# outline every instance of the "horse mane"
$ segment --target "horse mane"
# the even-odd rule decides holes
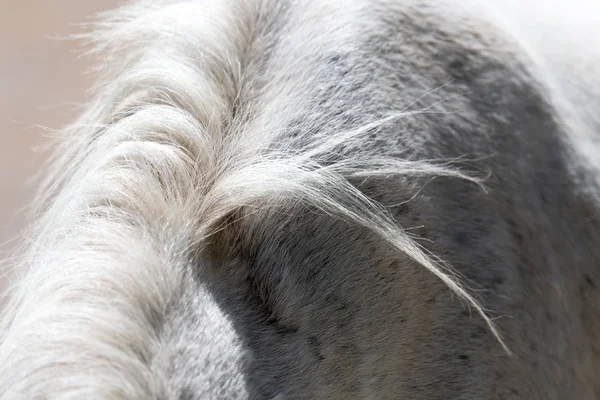
[[[0,323],[0,393],[2,398],[33,398],[41,392],[49,398],[83,398],[89,394],[137,399],[166,391],[153,377],[151,361],[157,341],[154,325],[157,317],[163,314],[176,292],[193,256],[209,246],[211,238],[234,216],[244,218],[259,210],[288,210],[296,204],[306,204],[334,217],[365,228],[439,278],[482,317],[501,344],[502,339],[490,317],[449,266],[419,245],[383,206],[356,188],[350,181],[376,176],[449,177],[468,180],[482,185],[481,179],[462,172],[454,162],[446,160],[419,160],[388,157],[346,157],[340,149],[363,142],[367,135],[392,121],[429,110],[407,108],[346,131],[339,131],[317,138],[309,148],[282,149],[275,146],[285,118],[280,121],[254,117],[263,104],[243,106],[245,70],[252,67],[250,18],[260,15],[261,2],[205,2],[201,8],[195,1],[140,1],[103,16],[92,33],[79,37],[93,42],[90,53],[103,59],[98,71],[101,78],[82,117],[62,131],[46,168],[38,197],[39,216],[30,234],[30,240],[15,266],[15,276]]]

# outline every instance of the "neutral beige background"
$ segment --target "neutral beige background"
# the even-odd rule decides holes
[[[41,157],[33,151],[47,133],[40,126],[58,129],[73,119],[76,104],[85,100],[85,91],[94,77],[84,73],[88,66],[85,60],[77,58],[78,43],[57,38],[82,31],[78,24],[99,11],[116,6],[119,0],[0,0],[0,259],[7,259],[24,225],[24,213],[20,211],[30,200],[33,187],[26,180],[35,173]]]

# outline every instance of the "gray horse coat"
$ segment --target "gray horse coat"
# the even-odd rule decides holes
[[[511,28],[497,11],[474,0],[167,0],[136,2],[108,15],[89,38],[95,42],[92,53],[101,55],[101,81],[85,114],[65,131],[38,199],[44,209],[15,265],[16,279],[0,324],[0,399],[463,399],[600,399],[600,239],[599,202],[600,64],[572,56],[587,52],[581,41],[563,41],[555,51],[536,31]]]

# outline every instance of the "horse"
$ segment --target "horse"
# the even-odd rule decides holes
[[[87,107],[57,138],[36,198],[35,218],[13,264],[14,276],[0,320],[0,399],[457,399],[600,400],[600,152],[600,72],[591,43],[557,31],[555,43],[535,30],[509,24],[501,3],[462,0],[136,0],[102,15],[80,39],[89,43],[88,55],[98,58],[98,82]],[[517,14],[530,21],[547,6],[539,4],[539,13]]]

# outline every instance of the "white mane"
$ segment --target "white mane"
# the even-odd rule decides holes
[[[340,8],[338,0],[310,1],[289,16],[301,30],[288,36],[285,26],[261,26],[261,18],[283,2],[242,0],[204,1],[183,0],[175,1],[140,1],[108,14],[94,27],[92,54],[102,57],[99,73],[102,77],[85,115],[65,130],[51,162],[49,176],[39,193],[40,204],[47,208],[33,229],[32,239],[15,269],[17,274],[1,322],[0,351],[0,396],[4,399],[173,398],[175,390],[155,366],[159,351],[156,323],[182,291],[193,263],[202,258],[214,235],[234,218],[270,212],[285,212],[300,203],[318,209],[322,212],[370,230],[395,249],[435,275],[480,315],[503,346],[502,338],[489,316],[449,266],[420,246],[412,235],[402,228],[386,208],[349,183],[359,179],[394,176],[450,177],[482,184],[480,178],[460,171],[455,162],[444,160],[420,161],[410,157],[347,157],[343,150],[360,146],[371,134],[392,121],[441,110],[415,107],[417,99],[392,115],[371,116],[371,122],[349,130],[326,132],[307,147],[287,148],[278,141],[297,111],[313,108],[309,91],[313,70],[297,70],[292,80],[288,72],[296,67],[295,54],[314,54],[315,60],[333,46],[325,38],[334,34],[341,39],[334,45],[350,51],[364,31],[378,28],[361,17],[369,8],[356,0]],[[262,68],[258,37],[272,38],[259,29],[279,30],[289,52],[281,51],[271,81],[263,83],[260,98],[253,98],[256,87],[248,87],[247,78]],[[228,319],[215,306],[207,311],[234,352],[237,345]],[[324,27],[317,16],[334,13],[337,19]],[[236,366],[226,366],[214,374],[235,375]],[[207,389],[206,398],[220,396]],[[197,295],[209,302],[210,294]]]

